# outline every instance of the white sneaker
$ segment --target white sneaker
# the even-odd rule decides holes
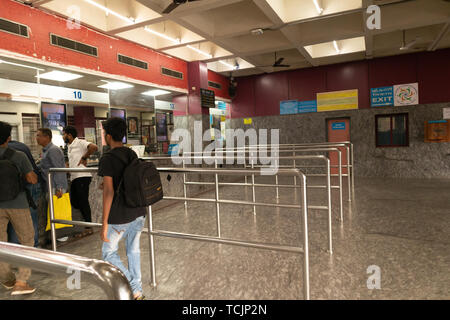
[[[68,241],[69,237],[67,236],[65,237],[64,237],[57,239],[57,240],[61,242],[65,242]]]

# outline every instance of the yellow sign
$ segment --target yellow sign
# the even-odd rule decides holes
[[[249,125],[252,124],[252,118],[244,118],[244,123],[245,125]]]
[[[221,121],[223,121],[221,122],[226,121],[226,116],[221,116]]]
[[[333,111],[340,110],[358,109],[358,89],[353,90],[349,90],[332,92],[320,93],[317,94],[317,112]]]

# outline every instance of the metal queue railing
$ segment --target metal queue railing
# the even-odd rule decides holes
[[[181,233],[162,230],[153,230],[153,224],[152,207],[148,206],[148,228],[142,232],[147,232],[149,237],[151,286],[156,287],[156,275],[155,248],[154,236],[177,238],[232,245],[292,253],[303,254],[303,289],[304,299],[309,300],[310,296],[309,269],[309,251],[308,228],[308,208],[306,188],[307,188],[306,177],[299,169],[279,169],[277,174],[285,176],[296,176],[300,179],[301,203],[293,205],[292,204],[262,203],[246,201],[226,200],[220,199],[219,192],[218,175],[232,175],[243,176],[246,174],[261,175],[261,170],[251,169],[230,169],[188,168],[157,168],[160,173],[199,174],[213,175],[216,177],[215,182],[215,199],[208,199],[164,196],[163,200],[191,201],[202,202],[215,203],[217,208],[222,204],[232,204],[254,206],[286,208],[297,209],[300,211],[303,237],[303,247],[299,247],[276,244],[272,244],[257,242],[251,242],[228,238],[223,238],[220,233],[220,211],[216,211],[217,229],[217,237],[201,235]],[[52,174],[60,172],[96,172],[98,168],[54,168],[49,170],[48,175],[49,204],[52,246],[52,250],[56,252],[56,232],[55,223],[94,227],[101,227],[101,224],[97,223],[80,222],[55,219],[55,215],[53,203],[53,195]]]
[[[324,147],[344,147],[346,152],[347,164],[346,163],[347,171],[346,177],[348,177],[349,197],[349,201],[352,201],[350,194],[354,196],[355,189],[354,188],[355,185],[354,180],[354,145],[349,141],[343,141],[341,142],[331,142],[315,143],[293,144],[264,145],[252,145],[242,148],[245,150],[251,148],[266,147],[284,147],[282,148],[291,147],[295,156],[295,151],[299,148]],[[227,148],[216,149],[219,150],[226,150]],[[238,147],[233,149],[239,149]],[[336,167],[335,165],[331,167]]]
[[[116,267],[111,264],[104,261],[82,257],[70,254],[54,252],[47,250],[24,246],[10,243],[0,242],[0,261],[20,266],[26,267],[52,275],[68,276],[68,273],[79,272],[84,274],[83,278],[103,289],[109,299],[116,300],[133,300],[133,294],[129,282],[123,273]]]
[[[233,148],[217,148],[216,151],[224,152],[229,151],[237,151],[242,150],[247,151],[263,149],[276,148],[285,152],[291,151],[294,157],[297,151],[314,148],[315,149],[319,148],[340,147],[345,148],[347,161],[345,165],[347,169],[347,174],[343,174],[343,176],[346,176],[348,181],[348,201],[352,202],[352,195],[354,195],[354,169],[353,144],[350,142],[329,142],[325,143],[296,144],[265,145],[253,145],[241,147]],[[296,166],[294,160],[293,166],[288,167],[310,168],[314,168],[314,166]],[[324,176],[320,174],[314,174],[308,175],[306,176]],[[330,167],[338,167],[338,165],[333,165]],[[333,177],[338,175],[332,174]]]
[[[340,220],[343,221],[342,181],[341,152],[337,149],[332,151],[338,152],[339,164],[339,185],[335,186],[331,185],[330,172],[330,161],[326,156],[320,155],[313,155],[289,157],[276,157],[276,160],[320,160],[324,162],[327,169],[326,182],[326,186],[316,185],[307,185],[307,188],[326,188],[327,204],[326,206],[314,205],[308,205],[308,209],[322,210],[326,210],[328,214],[328,250],[331,255],[333,252],[332,219],[332,204],[331,189],[339,189],[340,209]],[[295,193],[297,188],[301,187],[297,185],[282,185],[278,184],[278,174],[275,174],[276,180],[275,184],[259,184],[255,183],[255,175],[252,173],[252,183],[219,182],[216,174],[216,182],[207,182],[187,181],[186,175],[184,174],[183,179],[184,189],[183,187],[184,198],[187,198],[187,190],[186,186],[191,185],[207,185],[230,186],[237,186],[252,187],[252,201],[256,203],[256,187],[272,187],[277,189],[277,200],[279,197],[278,188],[293,188]],[[215,169],[220,164],[218,160],[225,161],[229,157],[222,157],[218,158],[213,156],[184,156],[177,156],[178,160],[182,162],[183,168],[186,168],[186,161],[188,160],[191,162],[197,160],[214,160]],[[141,159],[151,161],[173,160],[175,158],[169,157],[144,157]],[[252,159],[252,169],[256,169],[257,167]],[[253,214],[256,215],[256,205],[253,205]],[[220,208],[216,206],[216,213],[220,215]],[[184,201],[185,211],[187,211],[187,201]],[[262,159],[272,159],[274,158],[269,157],[268,157]],[[263,166],[259,165],[258,168],[264,168]],[[229,159],[234,159],[234,156]]]

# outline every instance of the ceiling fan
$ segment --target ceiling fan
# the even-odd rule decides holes
[[[403,38],[402,47],[399,49],[403,51],[413,49],[419,49],[414,47],[420,39],[420,37],[416,37],[416,39],[412,41],[407,44],[406,45],[405,34],[405,30],[403,30]]]
[[[167,14],[171,12],[175,9],[182,4],[189,2],[200,1],[198,0],[173,0],[173,2],[161,13],[166,14]]]
[[[275,51],[275,60],[274,64],[271,65],[259,66],[256,67],[273,67],[275,68],[280,67],[284,68],[283,67],[287,68],[291,66],[290,65],[284,64],[282,64],[285,58],[283,57],[281,57],[277,59],[277,54]]]

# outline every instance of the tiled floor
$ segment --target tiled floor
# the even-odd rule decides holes
[[[310,270],[311,299],[450,299],[450,180],[356,179],[355,201],[349,206],[344,188],[344,223],[339,223],[337,205],[333,210],[333,229],[334,255],[327,253],[327,211],[309,210]],[[302,281],[303,257],[295,254],[177,239],[156,237],[156,251],[157,289],[149,286],[148,234],[142,234],[141,242],[142,254],[142,271],[145,295],[151,299],[303,299]],[[221,205],[222,237],[299,246],[302,242],[301,225],[298,211],[293,209],[257,208],[256,217],[252,212],[252,207]],[[182,204],[177,205],[154,213],[154,229],[216,236],[215,204],[189,203],[189,210],[186,215]],[[65,278],[34,272],[30,281],[39,290],[27,297],[11,297],[4,288],[0,287],[0,299],[106,299],[105,293],[94,285],[81,281],[81,290],[68,290]],[[59,247],[59,251],[99,259],[101,255],[101,244],[99,233]],[[237,187],[225,187],[220,190],[221,199],[251,199],[251,188]],[[378,266],[381,272],[380,289],[369,290],[367,286],[368,275],[367,268],[373,265]],[[325,205],[325,190],[310,189],[308,193],[310,205]],[[276,202],[274,189],[260,188],[257,195],[257,202]],[[298,200],[291,189],[280,190],[280,203],[291,203]],[[333,193],[333,202],[337,204],[337,192]],[[212,192],[201,197],[213,197]],[[122,256],[126,257],[122,246]]]

